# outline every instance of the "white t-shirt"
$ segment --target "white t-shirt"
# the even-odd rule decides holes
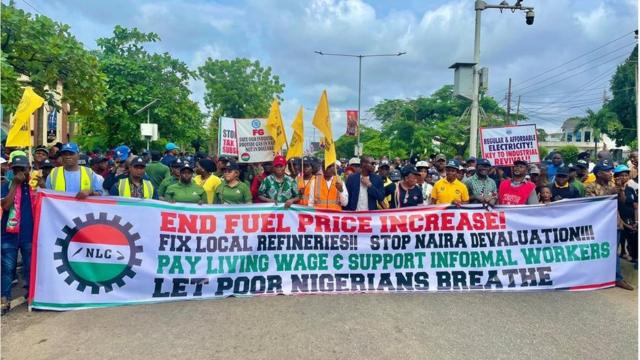
[[[359,211],[364,211],[369,210],[368,205],[368,190],[367,186],[366,186],[361,183],[360,184],[360,188],[357,205],[356,210]]]

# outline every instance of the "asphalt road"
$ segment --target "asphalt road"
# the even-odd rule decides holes
[[[363,295],[287,296],[183,302],[67,312],[27,311],[23,305],[2,318],[2,359],[178,359],[191,358],[220,359],[232,358],[285,359],[549,359],[638,359],[638,315],[637,292],[613,289],[583,292],[397,294]],[[623,269],[628,279],[637,286],[637,273],[625,262]]]

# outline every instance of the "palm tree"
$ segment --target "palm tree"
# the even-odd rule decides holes
[[[598,150],[598,143],[600,140],[602,134],[609,134],[613,131],[621,126],[616,114],[610,111],[605,107],[596,112],[590,109],[586,110],[587,115],[581,119],[576,126],[576,131],[586,128],[591,128],[593,131],[593,139],[595,144],[594,149],[596,154]]]

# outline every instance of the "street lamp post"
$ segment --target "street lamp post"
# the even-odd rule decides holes
[[[357,145],[357,149],[354,150],[354,155],[357,156],[362,155],[358,153],[361,149],[360,134],[361,102],[362,66],[362,59],[368,57],[381,57],[400,56],[406,54],[406,52],[401,52],[390,54],[351,54],[331,53],[327,53],[320,51],[315,51],[316,54],[324,56],[332,56],[349,57],[358,58],[358,114]]]
[[[475,11],[476,15],[475,20],[474,58],[473,75],[473,89],[470,117],[470,147],[469,152],[470,156],[477,157],[478,114],[479,110],[479,82],[480,44],[481,22],[481,12],[486,9],[492,8],[501,10],[510,10],[514,12],[518,10],[526,11],[526,25],[532,25],[534,21],[534,7],[523,7],[521,4],[523,0],[517,0],[514,5],[509,5],[506,0],[497,5],[491,5],[481,0],[475,0]]]

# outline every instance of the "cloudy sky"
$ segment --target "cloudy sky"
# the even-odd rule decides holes
[[[94,49],[96,38],[108,36],[116,24],[159,34],[161,42],[148,48],[152,51],[169,52],[196,69],[209,57],[214,59],[251,58],[271,67],[286,85],[282,114],[289,125],[300,105],[305,108],[305,121],[310,121],[321,91],[327,89],[333,113],[334,137],[344,132],[346,119],[344,110],[357,108],[357,59],[314,55],[315,50],[339,53],[372,54],[406,52],[403,56],[364,59],[362,73],[362,108],[367,109],[385,98],[410,98],[430,94],[443,85],[453,83],[452,63],[473,60],[474,5],[472,0],[443,1],[439,0],[368,1],[312,0],[308,1],[265,0],[225,1],[201,0],[120,0],[98,1],[74,0],[16,0],[16,5],[30,12],[38,12],[71,26],[72,33],[89,48]],[[504,104],[508,78],[513,79],[513,107],[521,94],[521,111],[540,127],[550,130],[558,129],[565,117],[584,113],[585,108],[599,108],[605,90],[616,67],[631,51],[636,40],[631,32],[637,28],[637,0],[525,0],[523,5],[535,7],[535,24],[526,26],[524,14],[489,10],[483,12],[481,58],[481,66],[489,68],[489,93]],[[195,80],[191,85],[194,100],[199,101],[203,109],[204,83]],[[307,126],[307,139],[312,136],[311,126]]]

